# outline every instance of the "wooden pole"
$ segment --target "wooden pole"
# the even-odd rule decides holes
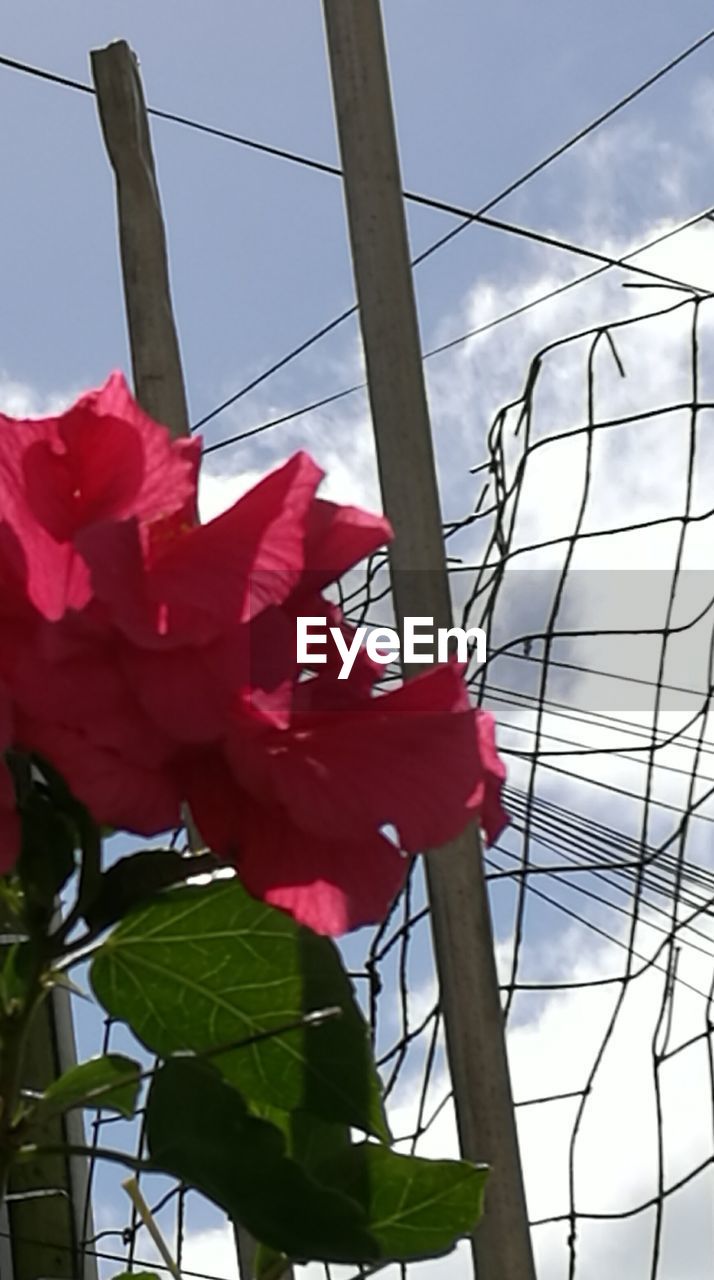
[[[178,339],[172,308],[166,239],[143,91],[136,56],[124,40],[91,52],[91,66],[105,145],[116,179],[120,247],[126,312],[136,397],[148,414],[169,428],[175,438],[189,433],[188,412]]]
[[[176,436],[189,433],[188,413],[169,286],[166,244],[141,83],[135,58],[124,41],[91,55],[104,136],[117,181],[122,264],[135,389],[142,406]],[[58,1188],[61,1194],[46,1199],[12,1202],[7,1211],[13,1268],[7,1280],[35,1280],[39,1277],[73,1280],[81,1273],[83,1280],[96,1278],[96,1262],[83,1254],[81,1238],[92,1218],[82,1223],[87,1173],[85,1161],[52,1156],[19,1166],[12,1176],[11,1193],[49,1187]],[[57,992],[47,1001],[35,1025],[28,1051],[29,1086],[41,1089],[74,1063],[72,1022],[67,993]],[[79,1113],[73,1113],[55,1123],[55,1140],[83,1144]]]
[[[353,259],[384,508],[396,532],[390,556],[397,621],[409,616],[433,618],[436,626],[450,627],[452,614],[442,532],[442,524],[403,202],[401,177],[379,0],[323,0],[323,5]],[[462,1155],[491,1166],[484,1219],[473,1237],[474,1263],[479,1280],[535,1280],[534,1268],[509,1074],[489,908],[479,835],[472,829],[458,840],[427,857],[426,864],[436,962]]]
[[[88,1277],[88,1268],[84,1263],[80,1241],[80,1221],[83,1205],[80,1189],[73,1180],[73,1170],[69,1157],[41,1154],[32,1160],[18,1164],[11,1174],[9,1188],[12,1197],[50,1188],[56,1193],[46,1197],[22,1199],[8,1203],[8,1215],[12,1264],[7,1280],[35,1280],[39,1277],[50,1277],[54,1280],[74,1280],[76,1276]],[[58,1027],[58,1023],[70,1016],[68,1009],[60,1010],[54,1000],[49,1000],[35,1019],[27,1045],[25,1079],[26,1087],[41,1091],[73,1064],[73,1060],[60,1053],[60,1043],[67,1035],[67,1026]],[[84,1135],[69,1131],[67,1120],[78,1119],[70,1116],[53,1121],[47,1135],[47,1143],[84,1142]]]
[[[40,1277],[50,1277],[54,1280],[96,1280],[96,1261],[84,1253],[82,1237],[86,1229],[91,1235],[91,1215],[85,1215],[88,1166],[82,1158],[42,1154],[19,1164],[11,1171],[9,1190],[11,1196],[28,1198],[11,1199],[0,1218],[0,1280],[36,1280]],[[77,1062],[69,994],[60,987],[46,998],[33,1023],[26,1051],[25,1087],[41,1091]],[[48,1144],[82,1146],[86,1140],[80,1112],[70,1112],[50,1123],[45,1140]],[[33,1193],[50,1189],[54,1194],[38,1197]]]
[[[124,40],[91,52],[91,65],[104,141],[115,176],[123,284],[136,397],[144,409],[158,421],[167,426],[175,438],[189,434],[187,402],[170,287],[167,245],[143,89],[136,56]],[[235,1225],[236,1244],[242,1280],[252,1280],[255,1242],[239,1224]],[[200,842],[187,816],[192,844],[199,848]],[[287,1271],[284,1280],[290,1280],[293,1271]]]

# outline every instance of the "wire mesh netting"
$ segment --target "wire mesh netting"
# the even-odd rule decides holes
[[[593,264],[584,276],[547,276],[535,292],[515,288],[508,309],[476,316],[466,331],[435,346],[428,357],[458,356],[517,317],[526,328],[535,309],[620,264],[659,284],[615,311],[615,319],[553,341],[532,359],[521,393],[495,415],[485,446],[476,404],[484,368],[473,378],[473,420],[445,443],[437,427],[446,541],[458,622],[487,631],[488,661],[468,667],[473,695],[497,718],[499,747],[509,769],[506,799],[511,825],[485,854],[527,1191],[539,1280],[601,1280],[602,1276],[702,1280],[711,1273],[714,1146],[714,973],[711,724],[714,579],[710,573],[713,379],[711,301],[702,291],[662,293],[663,276],[642,267],[642,254],[687,230],[707,230],[700,255],[712,257],[709,216],[698,214],[677,226],[650,226],[647,244],[624,254],[573,249]],[[418,861],[387,922],[344,941],[342,949],[373,1033],[392,1128],[400,1147],[434,1157],[456,1154],[457,1142],[422,867]],[[141,1156],[144,1127],[101,1111],[86,1123],[93,1156],[80,1220],[87,1276],[108,1280],[120,1271],[169,1273],[121,1186],[127,1169],[98,1155],[101,1149]],[[182,1276],[205,1280],[233,1280],[239,1274],[234,1232],[215,1208],[165,1177],[140,1175],[140,1184]],[[626,97],[421,253],[421,262],[538,174],[714,37],[711,31]],[[206,446],[206,455],[284,429],[309,448],[315,415],[365,393],[355,385]],[[344,585],[344,608],[358,622],[392,621],[386,561],[380,556]],[[73,1007],[80,1055],[122,1050],[153,1065],[125,1028],[103,1020],[95,1006],[77,997]],[[200,419],[197,428],[211,423],[355,313],[352,307]],[[454,1256],[407,1268],[385,1267],[383,1276],[466,1280],[474,1275],[469,1249],[462,1245]],[[357,1269],[314,1265],[295,1270],[307,1280],[357,1280]],[[151,114],[206,134],[208,127],[155,109]],[[91,102],[91,87],[62,77],[49,77]],[[37,78],[48,73],[4,58],[4,66]],[[544,249],[565,242],[533,234]],[[258,143],[216,131],[241,147]],[[512,389],[513,364],[498,384]]]
[[[468,512],[444,525],[458,622],[487,632],[487,660],[468,669],[474,696],[497,716],[499,748],[510,766],[506,794],[511,825],[486,855],[516,1105],[539,1278],[590,1280],[604,1274],[696,1280],[710,1272],[714,1151],[714,972],[711,732],[714,579],[710,571],[713,367],[707,357],[714,313],[708,297],[668,293],[663,304],[554,341],[532,360],[521,395],[498,411],[488,435],[485,459],[475,439],[472,458],[457,457],[473,488]],[[400,1148],[438,1157],[456,1153],[456,1133],[421,865],[415,862],[405,890],[382,927],[348,937],[342,949],[374,1035],[392,1128]],[[151,1174],[141,1185],[183,1276],[227,1280],[239,1274],[233,1234],[219,1213],[194,1193]],[[166,1271],[121,1186],[125,1170],[98,1157],[92,1164],[85,1216],[85,1250],[103,1280],[121,1269]],[[376,556],[362,577],[344,585],[344,606],[356,622],[379,622],[391,617],[386,561]],[[77,1001],[77,1029],[81,1051],[138,1050],[129,1035]],[[142,1154],[143,1129],[104,1112],[88,1125],[92,1147]],[[383,1275],[472,1276],[470,1252],[462,1245],[455,1256],[407,1268],[385,1267]],[[296,1273],[337,1280],[367,1272],[313,1264]]]

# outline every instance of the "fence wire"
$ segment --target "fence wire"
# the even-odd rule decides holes
[[[710,1275],[714,1241],[711,1214],[714,1086],[712,1042],[714,977],[711,727],[714,579],[711,572],[712,498],[711,301],[672,295],[663,306],[559,339],[537,352],[520,395],[495,415],[485,457],[474,464],[475,501],[469,514],[445,525],[454,596],[462,627],[481,626],[488,634],[488,660],[468,673],[475,697],[498,718],[500,750],[510,764],[506,800],[512,824],[486,856],[538,1277],[587,1280],[603,1274],[669,1279]],[[399,1032],[388,1054],[387,1091],[397,1089],[400,1073],[412,1082],[413,1142],[418,1143],[442,1119],[450,1093],[426,1101],[444,1072],[437,1000],[410,1018],[409,952],[428,912],[412,888],[370,948],[367,969],[377,973],[396,950],[380,999],[399,1006]],[[381,567],[373,565],[363,589],[360,619],[376,618],[384,593]],[[428,1275],[456,1274],[454,1261],[434,1264]],[[419,1042],[421,1081],[407,1066]],[[378,997],[372,995],[371,1019],[379,1025]],[[465,1253],[458,1275],[472,1274]]]
[[[714,880],[710,847],[714,779],[711,772],[712,620],[711,531],[711,303],[687,298],[553,343],[534,357],[521,397],[498,413],[489,436],[485,476],[474,515],[449,529],[455,540],[469,525],[483,526],[482,558],[469,580],[463,620],[477,617],[490,633],[489,662],[472,676],[473,690],[496,713],[510,770],[507,799],[512,825],[487,858],[497,920],[506,884],[511,886],[502,971],[504,999],[520,1107],[529,1117],[520,1127],[540,1276],[611,1274],[661,1278],[707,1275],[712,1259],[712,1028]],[[545,1049],[542,1097],[531,1088],[516,1042],[534,1025]],[[558,931],[562,955],[550,958],[537,939],[545,925]],[[565,385],[565,414],[557,421],[556,398],[542,387],[550,376]],[[555,1149],[562,1167],[537,1186],[539,1159],[549,1170]],[[554,510],[533,521],[539,497]],[[559,1036],[547,1025],[567,1012]]]
[[[710,1274],[713,1247],[714,1095],[714,859],[710,853],[714,779],[710,710],[714,678],[714,577],[710,570],[714,512],[714,362],[708,358],[714,303],[705,297],[669,294],[662,306],[553,341],[533,358],[521,394],[498,412],[489,431],[485,459],[475,439],[472,458],[455,461],[471,475],[472,508],[444,525],[455,604],[461,625],[487,631],[488,659],[467,669],[474,697],[497,717],[499,747],[510,768],[505,800],[511,824],[486,856],[527,1192],[540,1280],[593,1280],[604,1275],[696,1280]],[[438,1156],[456,1154],[456,1133],[421,865],[415,862],[404,891],[381,927],[347,938],[342,949],[371,1028],[391,1122],[400,1149]],[[184,1278],[233,1280],[239,1270],[232,1231],[220,1214],[196,1194],[153,1174],[140,1182]],[[103,1280],[122,1270],[167,1273],[120,1185],[126,1173],[96,1157],[91,1163],[82,1245]],[[382,621],[390,615],[386,559],[379,555],[342,592],[346,610],[357,621]],[[78,1001],[77,1028],[81,1052],[140,1051],[127,1033]],[[142,1156],[144,1127],[100,1111],[88,1124],[90,1144]],[[462,1245],[454,1256],[424,1265],[384,1267],[384,1277],[471,1277],[471,1255]],[[373,1273],[313,1264],[295,1271],[308,1280],[339,1280]]]

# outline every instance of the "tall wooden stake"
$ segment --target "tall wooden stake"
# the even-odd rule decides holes
[[[9,1191],[14,1196],[29,1196],[9,1203],[0,1221],[1,1229],[9,1232],[9,1241],[0,1248],[0,1280],[37,1280],[41,1276],[56,1280],[97,1280],[96,1260],[83,1249],[84,1235],[92,1235],[91,1214],[85,1212],[88,1170],[84,1158],[42,1154],[32,1160],[18,1164],[11,1174]],[[25,1080],[26,1087],[40,1091],[77,1062],[69,995],[66,990],[58,989],[48,996],[34,1021],[27,1045]],[[50,1144],[84,1145],[85,1139],[80,1112],[71,1112],[53,1122],[47,1136]],[[52,1194],[37,1198],[31,1193],[51,1188]]]
[[[143,89],[136,56],[125,41],[118,41],[91,53],[91,63],[105,145],[116,179],[120,247],[125,302],[136,396],[144,409],[177,437],[189,434],[189,422],[183,372],[171,298],[167,246]],[[255,1243],[243,1227],[236,1225],[235,1233],[242,1280],[253,1280]],[[292,1270],[286,1271],[284,1280],[291,1280]]]
[[[166,239],[142,85],[136,57],[124,40],[91,52],[91,65],[105,145],[116,179],[119,232],[125,303],[136,397],[148,414],[168,427],[175,438],[190,432],[185,387],[171,297]]]
[[[404,212],[400,169],[379,0],[323,0],[349,226],[384,507],[395,530],[391,567],[397,618],[429,616],[440,627],[451,626],[451,605],[442,534],[442,524]],[[473,1237],[474,1263],[479,1280],[535,1280],[493,945],[492,930],[479,836],[474,829],[428,858],[426,865],[436,959],[462,1155],[491,1166],[484,1219]]]

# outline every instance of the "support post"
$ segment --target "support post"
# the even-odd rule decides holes
[[[442,532],[442,524],[403,202],[399,160],[379,0],[323,0],[323,5],[352,251],[384,508],[396,534],[389,556],[397,618],[428,615],[438,627],[450,627],[452,611]],[[434,946],[462,1155],[491,1166],[484,1217],[472,1241],[477,1280],[535,1280],[535,1275],[505,1043],[504,1026],[494,955],[491,920],[478,833],[474,828],[426,860]]]
[[[190,432],[185,388],[170,288],[167,247],[142,85],[136,57],[125,40],[91,52],[91,66],[105,146],[115,175],[123,285],[133,371],[135,393],[144,410],[157,421],[167,426],[175,438]]]
[[[10,1174],[10,1195],[29,1197],[9,1201],[0,1217],[0,1276],[5,1280],[35,1280],[39,1277],[50,1277],[54,1280],[97,1280],[96,1260],[84,1252],[82,1236],[87,1229],[91,1235],[91,1215],[85,1220],[85,1204],[88,1181],[86,1161],[82,1158],[42,1154],[33,1160],[17,1164]],[[77,1062],[69,994],[66,990],[59,988],[49,994],[36,1015],[27,1044],[25,1080],[27,1087],[40,1091]],[[48,1143],[82,1145],[86,1141],[80,1112],[70,1112],[51,1123],[47,1136]],[[52,1194],[36,1198],[32,1193],[50,1189]]]
[[[91,52],[91,65],[104,141],[115,176],[123,284],[136,398],[154,419],[167,426],[175,438],[189,434],[189,419],[180,351],[171,298],[167,245],[143,89],[136,56],[124,40]],[[234,1225],[241,1280],[252,1280],[255,1243],[242,1226]],[[200,843],[187,815],[190,836],[196,848]],[[292,1270],[285,1273],[285,1280],[291,1280]]]

